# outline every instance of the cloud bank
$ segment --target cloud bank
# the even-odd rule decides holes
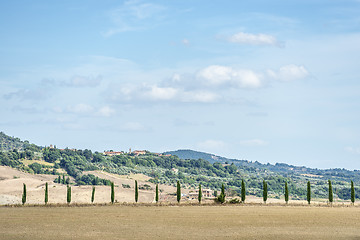
[[[228,41],[234,43],[240,44],[255,45],[264,45],[280,47],[284,47],[284,44],[278,41],[274,36],[260,33],[261,34],[254,34],[248,33],[240,32],[235,34],[228,38]]]

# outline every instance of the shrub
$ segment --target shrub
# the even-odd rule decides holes
[[[240,200],[238,198],[234,198],[230,200],[229,203],[234,204],[240,203]]]

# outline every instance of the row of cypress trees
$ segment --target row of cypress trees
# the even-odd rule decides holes
[[[333,196],[332,185],[331,180],[328,180],[328,200],[331,205],[333,202]],[[221,193],[219,196],[215,196],[217,200],[221,203],[225,203],[225,188],[223,183],[221,189]],[[241,202],[245,203],[246,195],[246,190],[244,180],[242,180],[241,187]],[[263,179],[263,200],[265,204],[268,197],[267,182]],[[307,183],[307,201],[309,205],[311,201],[311,185],[309,180]],[[181,188],[180,181],[177,181],[177,193],[176,191],[177,198],[177,202],[180,203],[181,197]],[[285,182],[284,194],[286,205],[289,200],[289,191],[287,182]],[[351,181],[351,201],[354,205],[355,201],[355,191],[353,181]],[[23,206],[26,202],[27,193],[26,189],[26,185],[24,182],[23,187],[22,202]],[[115,198],[114,183],[111,181],[111,202],[113,205]],[[67,203],[69,204],[71,201],[71,186],[67,185]],[[135,202],[138,202],[139,193],[138,192],[138,184],[136,179],[135,182]],[[48,182],[45,185],[45,197],[44,201],[46,205],[48,202]],[[199,185],[198,200],[200,204],[202,200],[202,188],[200,183]],[[155,193],[155,201],[158,202],[159,200],[159,189],[157,183]],[[95,185],[92,189],[91,200],[92,204],[94,202],[95,192]]]

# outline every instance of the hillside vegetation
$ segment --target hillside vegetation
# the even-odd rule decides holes
[[[264,164],[243,160],[228,159],[204,153],[200,153],[203,158],[211,157],[212,161],[201,159],[182,159],[173,151],[171,156],[147,152],[141,155],[129,153],[113,156],[109,156],[89,150],[61,149],[46,147],[41,147],[30,144],[21,145],[21,140],[1,134],[1,142],[19,143],[4,147],[0,154],[0,165],[10,166],[33,174],[54,174],[54,181],[65,184],[90,185],[109,185],[111,181],[96,177],[91,174],[84,174],[84,171],[101,170],[122,175],[133,173],[141,173],[150,177],[149,182],[173,185],[179,180],[184,188],[196,188],[200,183],[203,187],[219,191],[222,184],[226,187],[228,196],[235,196],[240,194],[241,182],[243,178],[246,185],[246,194],[261,196],[263,180],[268,183],[269,196],[275,198],[282,198],[284,193],[284,184],[288,183],[291,199],[297,199],[302,200],[306,199],[306,182],[311,180],[313,198],[327,198],[328,189],[327,180],[332,179],[335,199],[350,200],[350,181],[353,180],[356,186],[360,186],[360,171],[350,171],[343,169],[333,169],[323,170],[292,166],[285,164]],[[181,151],[186,151],[196,157],[197,152],[186,150]],[[359,189],[356,187],[356,197],[359,198]]]

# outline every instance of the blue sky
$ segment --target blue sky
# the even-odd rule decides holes
[[[88,148],[99,151],[108,150],[146,149],[155,152],[186,148],[214,153],[226,157],[273,163],[279,162],[321,168],[336,168],[360,169],[360,72],[360,1],[351,0],[253,1],[79,1],[15,1],[0,1],[0,130],[6,133],[42,145],[54,144],[60,147]]]

